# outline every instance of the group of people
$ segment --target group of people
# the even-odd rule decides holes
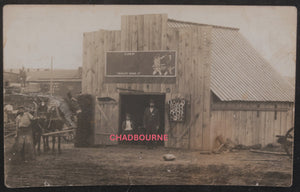
[[[149,103],[149,106],[145,109],[143,117],[143,126],[145,130],[145,134],[148,135],[150,135],[157,134],[160,126],[160,117],[158,109],[155,107],[155,103],[154,100],[151,99]],[[133,134],[134,130],[136,127],[135,123],[132,119],[131,115],[128,113],[126,113],[126,117],[122,124],[122,129],[123,133],[122,134],[126,135]],[[151,149],[157,147],[157,145],[156,141],[150,140],[149,142],[148,140],[146,144],[149,149]]]
[[[13,149],[13,154],[23,161],[27,161],[35,158],[33,147],[33,139],[32,130],[30,127],[31,123],[37,116],[36,114],[32,114],[29,112],[25,111],[25,107],[21,106],[18,111],[18,115],[16,119],[16,124],[15,143]],[[150,135],[158,133],[160,122],[160,118],[158,109],[155,106],[154,100],[150,100],[149,105],[144,111],[143,120],[143,125],[145,130],[145,134]],[[126,113],[126,119],[123,121],[122,126],[123,134],[133,134],[135,128],[135,124],[132,119],[130,113]],[[152,148],[156,147],[156,141],[151,140],[146,143],[148,148],[152,149]],[[44,113],[47,107],[45,103],[38,106],[38,111]]]
[[[17,116],[15,119],[16,127],[15,138],[15,142],[13,146],[12,151],[14,158],[23,161],[27,161],[35,158],[34,151],[33,134],[32,121],[39,118],[43,118],[48,119],[49,114],[56,113],[55,117],[60,117],[61,109],[69,108],[69,102],[74,99],[71,94],[68,94],[64,105],[68,105],[63,107],[57,106],[51,106],[47,101],[39,99],[40,98],[35,98],[33,102],[34,106],[34,110],[30,111],[25,111],[25,106],[19,106]],[[76,127],[76,126],[69,113],[65,113],[63,118],[67,124],[69,123],[71,127]],[[6,111],[11,111],[11,107],[8,106]],[[52,117],[54,115],[49,115]],[[61,112],[64,113],[64,111]]]

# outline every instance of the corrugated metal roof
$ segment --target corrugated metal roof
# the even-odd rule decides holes
[[[215,28],[219,28],[235,30],[239,30],[239,28],[229,27],[225,26],[213,25],[197,23],[193,22],[181,21],[172,19],[168,19],[168,26],[171,27],[178,28],[191,27],[196,25],[197,26],[211,26]]]
[[[211,85],[211,90],[223,101],[285,101],[294,102],[294,88],[261,56],[239,32],[237,28],[230,28],[219,26],[213,26],[212,35],[212,46]],[[189,27],[193,25],[202,25],[188,22],[178,22],[174,20],[169,20],[168,23],[169,27]]]

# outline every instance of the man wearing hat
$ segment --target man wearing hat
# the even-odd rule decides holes
[[[19,109],[18,115],[16,119],[16,141],[15,145],[16,149],[15,149],[18,156],[24,161],[31,159],[34,157],[33,139],[32,136],[32,130],[30,126],[31,122],[32,119],[33,121],[33,117],[29,112],[25,112],[25,110],[23,106],[22,105]]]
[[[159,125],[160,121],[159,112],[157,108],[156,109],[154,101],[152,98],[149,103],[149,107],[146,108],[144,112],[143,122],[145,130],[147,135],[157,134],[158,128],[159,130]],[[151,149],[154,147],[155,147],[156,142],[151,140],[149,141],[147,141],[147,147]]]

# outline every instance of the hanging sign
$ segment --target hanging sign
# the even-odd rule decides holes
[[[184,99],[173,99],[168,102],[169,104],[169,113],[170,121],[181,122],[183,122],[185,119],[186,100]]]
[[[132,52],[134,51],[126,52],[120,52],[116,51],[112,52],[106,52],[106,56],[105,73],[106,77],[176,77],[176,51],[171,51],[167,50],[165,51],[140,51]]]

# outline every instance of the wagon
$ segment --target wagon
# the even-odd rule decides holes
[[[277,138],[278,136],[278,138],[277,142],[280,143],[287,154],[287,155],[292,156],[293,152],[294,133],[294,127],[291,128],[287,131],[285,135],[276,135]]]

